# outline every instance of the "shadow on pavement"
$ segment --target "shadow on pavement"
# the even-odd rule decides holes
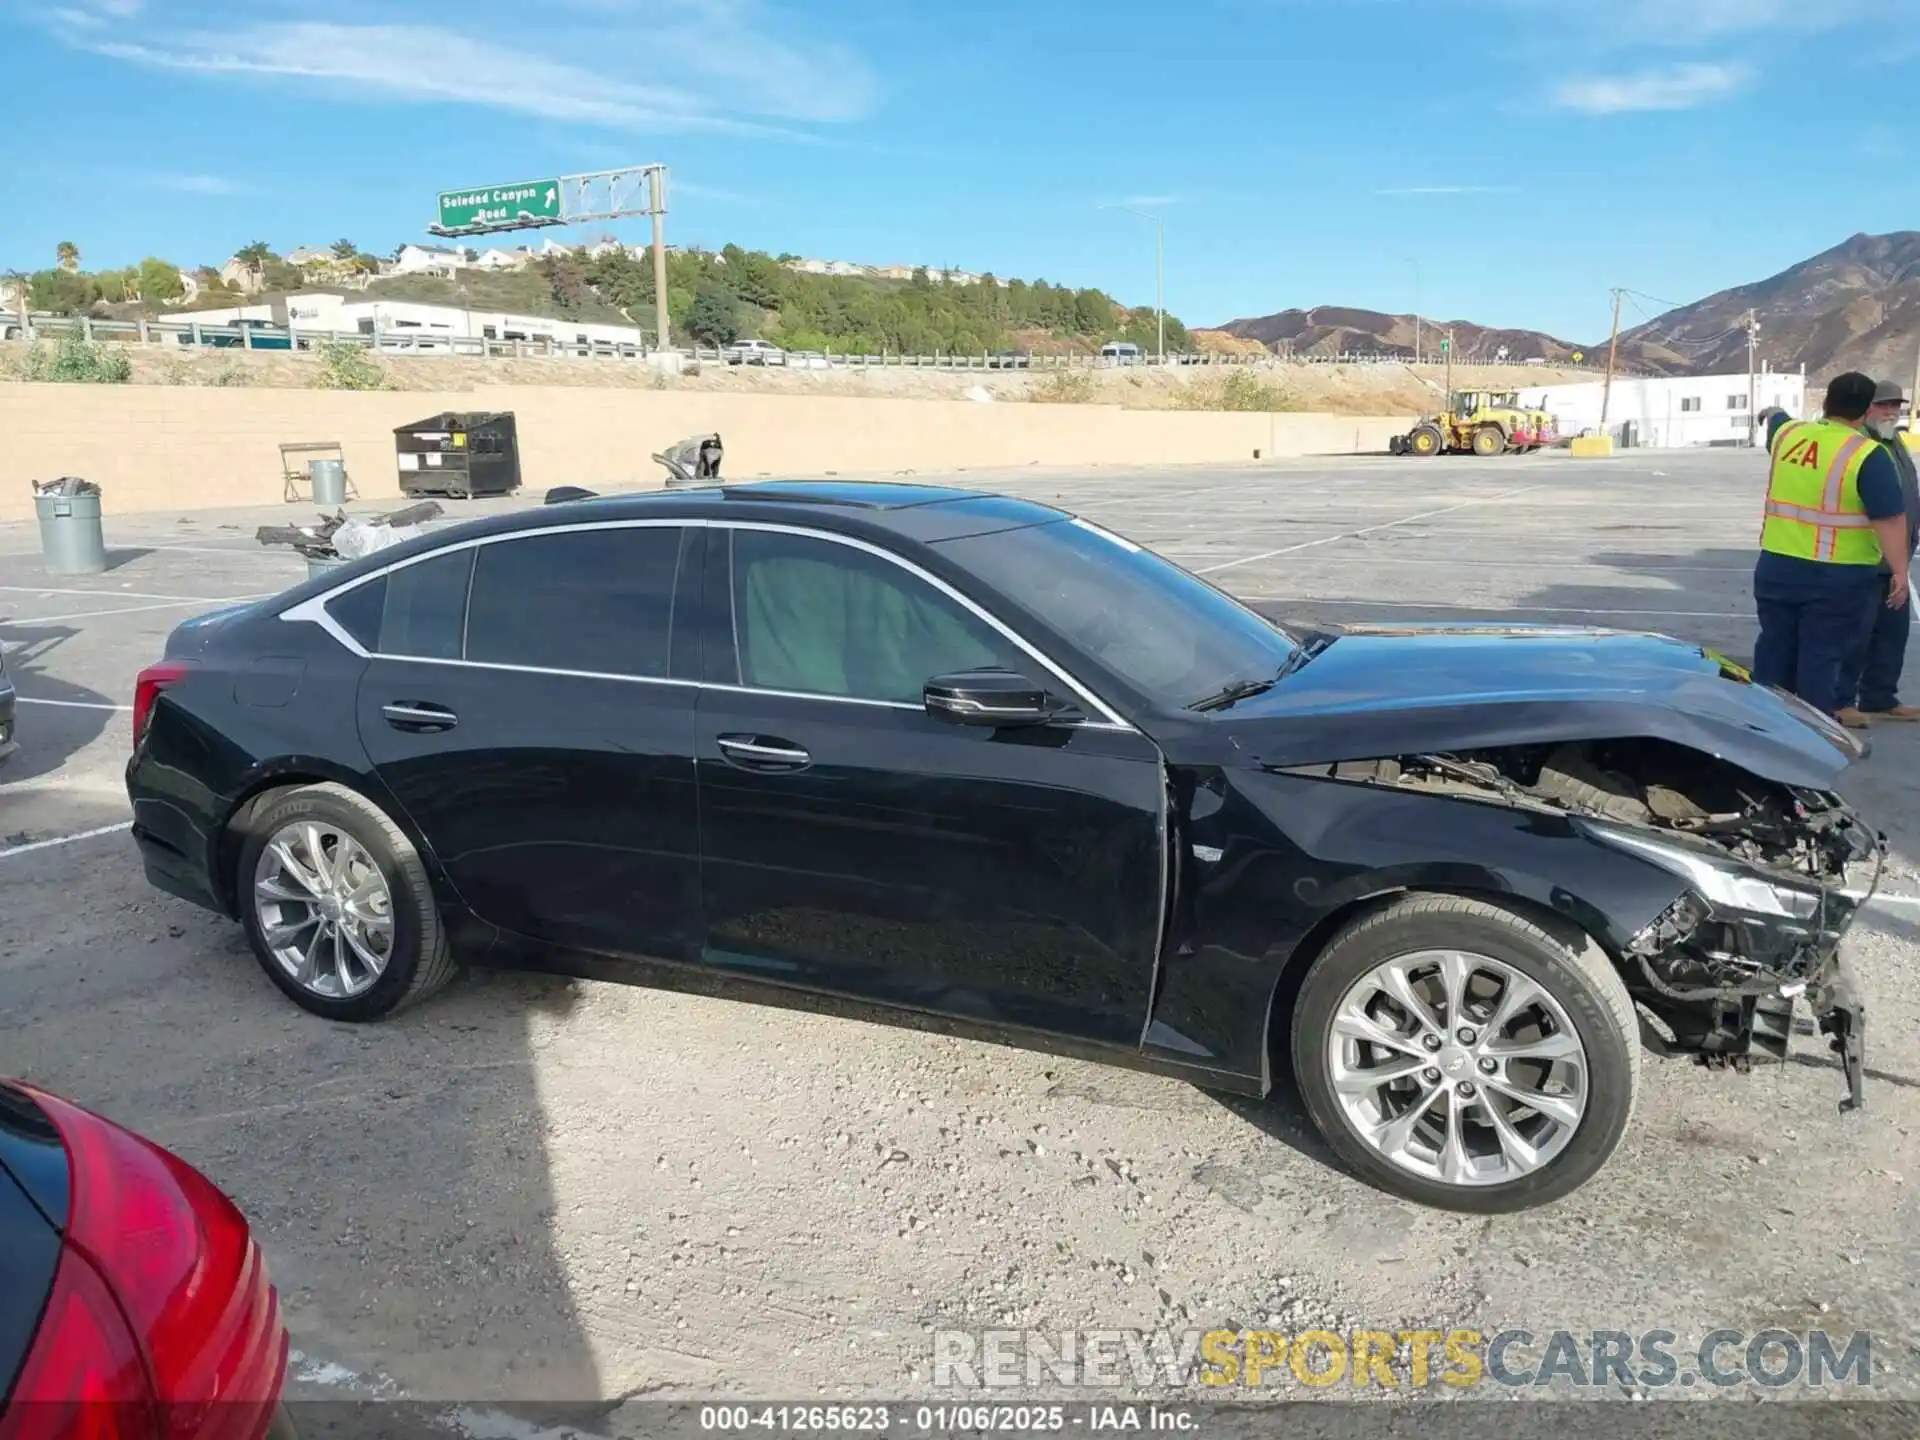
[[[16,711],[16,736],[22,748],[0,772],[0,801],[4,796],[4,785],[56,772],[71,758],[100,736],[121,702],[87,688],[54,677],[46,671],[46,657],[80,632],[76,626],[44,625],[0,623],[0,644],[5,646],[7,672],[22,703]]]
[[[468,978],[420,1009],[371,1025],[332,1024],[297,1009],[267,980],[237,926],[147,889],[129,843],[119,838],[9,861],[6,935],[0,935],[0,1073],[18,1073],[131,1126],[183,1155],[235,1198],[262,1241],[300,1360],[291,1367],[289,1398],[346,1402],[368,1393],[447,1403],[512,1400],[590,1407],[601,1393],[598,1367],[576,1302],[604,1261],[585,1255],[586,1286],[561,1252],[537,1047],[575,1008],[579,987],[538,977]],[[364,1416],[337,1433],[367,1434]]]

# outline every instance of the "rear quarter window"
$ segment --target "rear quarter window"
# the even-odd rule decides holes
[[[326,604],[328,615],[363,648],[369,651],[377,650],[386,600],[387,577],[383,575],[342,594]]]

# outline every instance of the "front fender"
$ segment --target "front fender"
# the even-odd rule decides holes
[[[1265,1075],[1267,1017],[1273,995],[1295,964],[1305,964],[1353,916],[1384,897],[1409,891],[1436,891],[1520,900],[1530,908],[1563,917],[1614,953],[1679,898],[1685,883],[1665,870],[1594,840],[1564,817],[1444,796],[1421,795],[1362,784],[1248,770],[1216,772],[1194,790],[1184,855],[1185,899],[1175,920],[1147,1038],[1148,1053],[1254,1079]]]

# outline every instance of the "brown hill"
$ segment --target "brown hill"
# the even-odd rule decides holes
[[[1235,320],[1217,328],[1229,335],[1258,341],[1285,354],[1329,357],[1341,354],[1386,354],[1414,357],[1415,318],[1344,307],[1322,306],[1307,310],[1293,309],[1262,317]],[[1532,330],[1488,328],[1467,321],[1435,321],[1422,317],[1418,325],[1421,357],[1436,360],[1441,337],[1452,330],[1455,361],[1492,361],[1505,346],[1510,360],[1541,359],[1550,362],[1568,361],[1586,348]]]
[[[1746,369],[1746,318],[1749,307],[1757,312],[1760,328],[1759,358],[1780,370],[1804,365],[1810,376],[1822,378],[1849,368],[1911,383],[1920,336],[1920,231],[1876,236],[1858,234],[1834,248],[1761,281],[1729,289],[1666,313],[1621,334],[1621,358],[1635,367],[1674,373],[1707,373]]]

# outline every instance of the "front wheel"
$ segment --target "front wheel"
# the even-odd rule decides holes
[[[1606,955],[1585,938],[1577,948],[1514,911],[1478,899],[1415,894],[1362,919],[1337,936],[1308,971],[1292,1017],[1292,1060],[1307,1109],[1331,1147],[1364,1179],[1421,1204],[1474,1213],[1502,1213],[1542,1206],[1570,1194],[1601,1169],[1624,1136],[1638,1097],[1637,1020],[1627,991]]]
[[[1471,441],[1471,449],[1476,456],[1489,457],[1500,454],[1508,448],[1506,436],[1495,426],[1484,426],[1474,432]]]
[[[246,822],[235,886],[243,925],[259,963],[276,985],[301,1007],[331,1020],[356,1021],[378,1019],[439,990],[453,977],[456,967],[424,866],[412,842],[371,802],[343,785],[319,784],[282,792],[256,807]]]

